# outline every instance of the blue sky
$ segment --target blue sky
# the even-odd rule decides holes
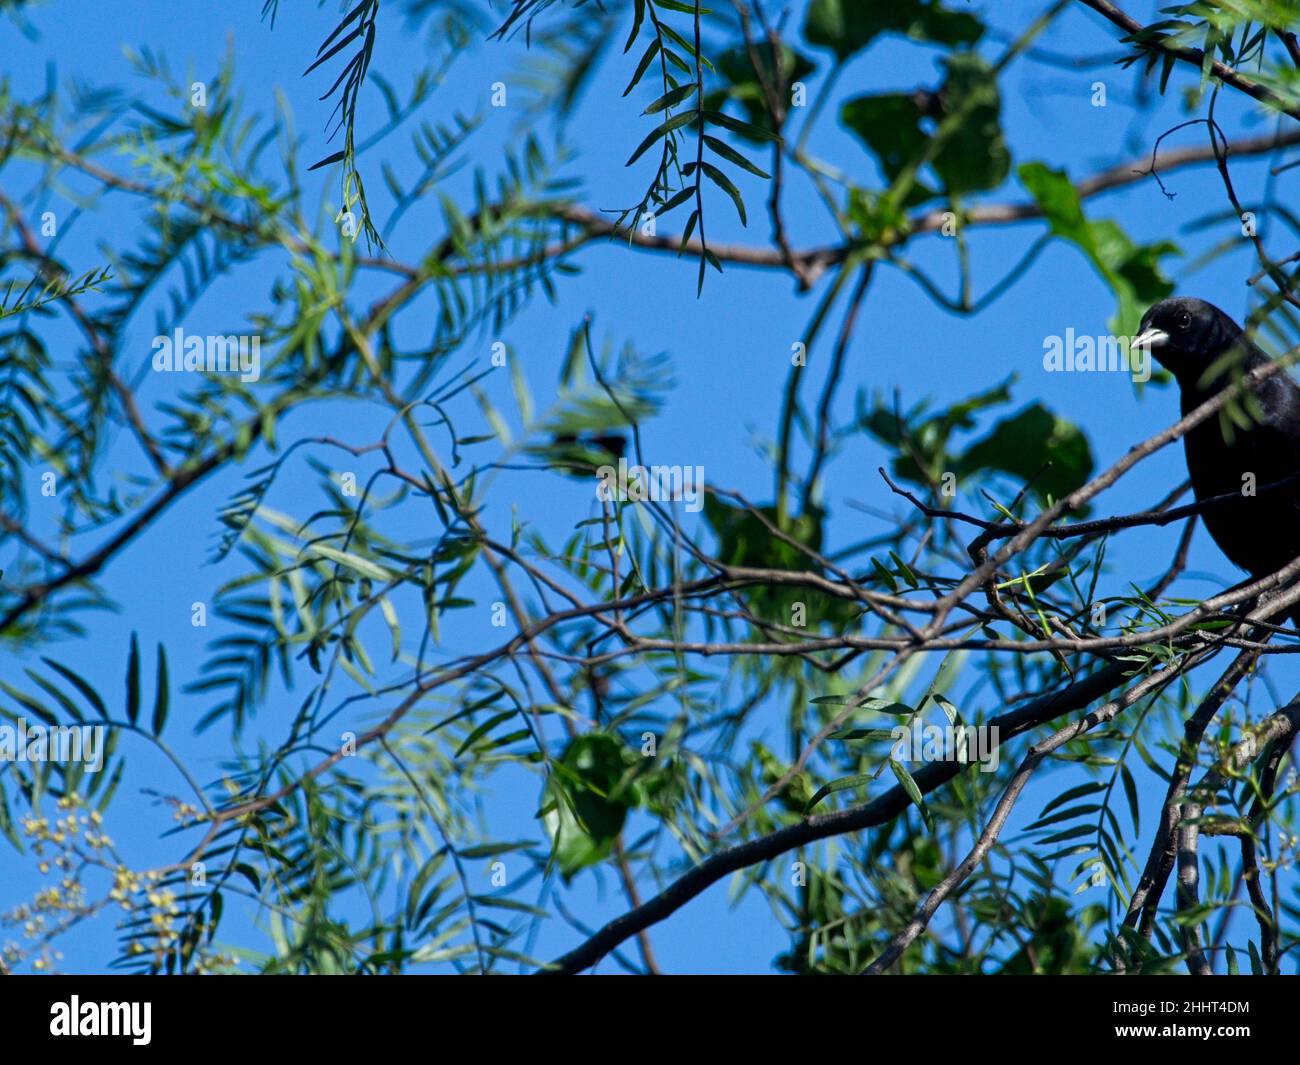
[[[654,462],[704,465],[709,481],[759,499],[771,495],[771,471],[755,445],[774,436],[791,343],[801,337],[813,307],[785,274],[735,267],[708,277],[703,298],[695,299],[695,264],[610,244],[588,247],[575,260],[584,270],[561,284],[557,306],[537,300],[503,332],[542,405],[552,396],[570,330],[590,310],[598,337],[670,355],[677,384],[661,415],[643,429]],[[946,313],[899,271],[880,269],[863,309],[836,415],[848,419],[854,387],[945,405],[1016,374],[1015,406],[1037,399],[1085,428],[1100,469],[1177,416],[1173,392],[1154,388],[1139,398],[1121,374],[1047,374],[1041,367],[1043,337],[1066,332],[1102,334],[1115,307],[1111,292],[1075,248],[1057,241],[1009,293],[973,319]],[[6,29],[6,70],[19,97],[40,91],[51,66],[58,77],[143,89],[121,50],[146,44],[179,74],[210,77],[232,42],[245,108],[270,114],[277,91],[290,101],[307,163],[331,151],[321,131],[330,106],[315,99],[330,79],[299,77],[336,19],[335,5],[286,5],[273,30],[259,19],[259,0],[222,4],[160,0],[55,3],[31,11],[32,40]],[[166,640],[177,685],[197,670],[216,631],[190,628],[189,609],[237,571],[231,563],[207,566],[221,504],[238,489],[249,464],[208,481],[119,557],[102,581],[122,610],[88,617],[89,639],[38,651],[74,661],[103,691],[119,692],[129,635],[138,631],[142,648]],[[1147,115],[1134,113],[1135,76],[1113,67],[1068,71],[1020,60],[1003,80],[1003,119],[1016,163],[1039,159],[1076,177],[1149,152],[1156,136],[1183,117],[1176,92]],[[1188,226],[1222,204],[1222,188],[1211,166],[1171,174],[1171,201],[1151,181],[1089,202],[1089,217],[1114,217],[1137,242],[1174,238],[1186,255],[1168,262],[1182,292],[1208,298],[1240,319],[1247,307],[1248,246],[1193,271],[1198,255],[1237,230],[1231,221],[1196,232]],[[723,883],[656,928],[654,945],[665,971],[766,971],[787,940],[756,893],[731,910]],[[629,66],[616,52],[604,63],[562,136],[577,154],[567,171],[584,177],[583,203],[601,208],[638,199],[648,174],[622,163],[644,132],[632,100],[619,100]],[[421,116],[484,112],[487,127],[470,154],[491,169],[520,131],[520,112],[486,108],[489,87],[516,68],[520,46],[481,42],[456,67]],[[156,755],[140,747],[108,831],[139,866],[175,857],[174,847],[158,839],[171,817],[141,790],[180,786]],[[852,500],[903,513],[874,471],[886,456],[860,436],[831,467],[827,489],[833,543],[848,544],[880,530],[881,524],[845,504]],[[556,535],[587,514],[587,487],[507,475],[495,491],[487,518],[500,530],[512,502]],[[934,82],[939,51],[888,39],[853,61],[840,80],[843,95]],[[246,310],[263,308],[272,268],[259,264],[221,280],[185,321],[187,332],[232,332]],[[1166,567],[1179,532],[1136,529],[1111,548],[1114,588],[1149,580]],[[1184,476],[1181,449],[1170,448],[1148,461],[1101,499],[1101,512],[1143,509]],[[970,239],[977,295],[998,279],[1041,230],[1033,223],[975,231]],[[426,39],[385,10],[374,64],[404,93],[412,73],[430,56]],[[1114,30],[1090,12],[1074,7],[1043,37],[1042,47],[1076,55],[1114,51]],[[98,242],[121,243],[137,232],[133,215],[120,205],[78,224],[63,248],[70,259],[93,266]],[[344,406],[286,420],[280,439],[327,430],[373,440],[385,420],[381,412]],[[210,774],[228,753],[221,730],[181,738],[208,705],[199,697],[177,696],[172,727],[178,747]],[[708,225],[715,241],[767,243],[763,182],[744,176],[751,226],[742,230],[728,202],[715,203]],[[823,211],[806,183],[792,179],[786,208],[791,240],[797,248],[833,239]],[[1174,594],[1203,596],[1237,579],[1203,532],[1198,530],[1188,573]],[[538,799],[532,778],[502,774],[489,805],[493,817],[526,832]],[[818,155],[867,180],[875,163],[828,115],[811,143]],[[102,919],[62,940],[69,969],[95,969],[114,952],[112,922]],[[437,207],[429,202],[410,210],[390,242],[398,259],[413,259],[442,229]],[[587,875],[574,910],[594,926],[625,908],[614,880]],[[908,250],[951,291],[957,278],[951,244],[932,235]],[[304,516],[318,505],[314,476],[300,463],[301,476],[276,487],[275,508]],[[41,885],[29,861],[4,856],[0,908],[16,904]],[[982,7],[998,30],[1018,32],[1044,5],[1010,0]],[[1231,136],[1267,130],[1258,114],[1229,95],[1218,115]],[[466,619],[445,635],[448,653],[479,649],[494,633],[482,620]],[[1267,162],[1245,159],[1234,163],[1234,179],[1248,204],[1262,192]],[[535,949],[546,957],[575,944],[578,934],[552,920]],[[133,323],[136,380],[147,365],[153,310]],[[408,142],[401,132],[361,160],[363,169],[385,157],[410,166]],[[107,465],[123,473],[140,469],[134,442],[121,439]],[[332,204],[338,177],[327,170],[306,176],[307,188]],[[493,401],[510,410],[510,382],[501,374],[487,382]],[[263,710],[270,737],[297,699]],[[382,120],[377,92],[363,95],[362,123]],[[166,379],[145,382],[145,405],[164,398]],[[990,201],[1026,199],[1013,177]],[[1262,232],[1275,251],[1291,251],[1265,218]],[[1281,689],[1295,681],[1295,666],[1273,667]],[[1092,84],[1106,82],[1108,106],[1092,106]],[[414,344],[422,327],[408,315],[401,340]],[[1132,2],[1130,13],[1150,20],[1157,5]],[[545,124],[532,127],[545,145],[561,132]],[[1189,128],[1171,143],[1198,143],[1204,131]],[[1293,170],[1278,180],[1283,199],[1299,179]],[[1143,781],[1146,808],[1158,799],[1152,780]],[[6,678],[34,658],[0,664]],[[492,337],[483,337],[471,355],[484,360]],[[382,182],[367,182],[382,205]]]

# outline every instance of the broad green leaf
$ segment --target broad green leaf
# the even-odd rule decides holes
[[[640,803],[640,790],[629,778],[637,763],[618,737],[607,733],[591,733],[574,739],[565,750],[546,789],[543,802],[543,822],[552,840],[553,858],[566,882],[584,868],[601,862],[609,855],[626,819],[628,809]]]
[[[1089,442],[1081,430],[1071,422],[1054,414],[1040,403],[1035,403],[997,423],[990,433],[970,446],[957,462],[958,476],[968,476],[976,472],[989,470],[1007,473],[1023,483],[1031,483],[1031,490],[1042,500],[1063,498],[1087,482],[1095,467]]]
[[[1147,245],[1137,245],[1111,220],[1090,221],[1086,218],[1075,187],[1063,171],[1051,169],[1039,161],[1020,165],[1017,171],[1020,181],[1035,199],[1053,233],[1074,244],[1082,251],[1116,295],[1119,309],[1107,327],[1117,336],[1132,336],[1146,307],[1172,293],[1174,284],[1162,273],[1160,259],[1180,251],[1171,241],[1161,241]]]
[[[805,17],[804,36],[811,43],[831,49],[841,61],[865,48],[878,36],[885,33],[896,33],[949,46],[972,45],[981,37],[984,27],[978,18],[965,12],[947,10],[940,0],[906,0],[813,0]]]

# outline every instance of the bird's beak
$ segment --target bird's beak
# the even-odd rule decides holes
[[[1130,347],[1144,347],[1151,349],[1163,346],[1169,341],[1169,335],[1164,331],[1155,327],[1150,327],[1132,340]]]

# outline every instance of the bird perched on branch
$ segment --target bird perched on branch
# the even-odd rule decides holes
[[[1274,573],[1300,555],[1300,387],[1282,370],[1254,385],[1224,409],[1195,426],[1183,437],[1187,466],[1197,501],[1234,493],[1241,498],[1207,509],[1200,515],[1215,542],[1231,561],[1258,579]],[[1144,346],[1175,377],[1180,389],[1182,415],[1188,414],[1243,375],[1271,361],[1224,311],[1203,300],[1176,296],[1153,305],[1144,316],[1132,346]],[[1291,478],[1291,482],[1271,490],[1266,486]]]

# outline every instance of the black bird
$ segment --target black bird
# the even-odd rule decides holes
[[[1209,509],[1200,515],[1214,541],[1232,562],[1257,578],[1272,574],[1300,555],[1300,387],[1284,372],[1277,372],[1252,387],[1259,410],[1243,394],[1239,407],[1247,412],[1248,429],[1222,414],[1204,420],[1184,436],[1186,462],[1197,501],[1234,493],[1241,498]],[[1145,313],[1133,345],[1145,345],[1180,386],[1182,415],[1189,413],[1233,382],[1236,376],[1267,364],[1270,360],[1226,313],[1204,300],[1176,296],[1157,303]],[[1287,478],[1299,478],[1284,486],[1251,496],[1249,473],[1257,490]]]

